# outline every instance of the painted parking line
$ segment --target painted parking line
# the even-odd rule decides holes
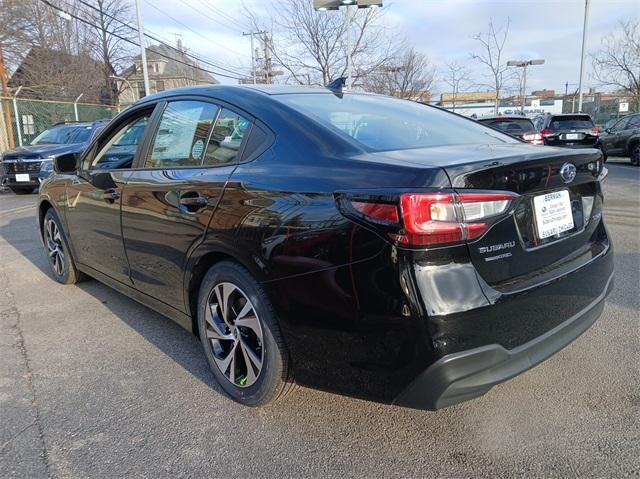
[[[36,205],[28,205],[24,206],[18,207],[15,208],[0,212],[0,217],[4,216],[8,216],[13,214],[27,211],[31,209],[35,209]]]

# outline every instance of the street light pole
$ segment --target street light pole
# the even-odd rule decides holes
[[[351,20],[350,9],[348,3],[345,8],[347,35],[347,77],[345,85],[347,90],[351,89],[352,79],[352,41]]]
[[[526,100],[525,101],[526,93],[526,86],[527,72],[527,68],[529,64],[527,61],[524,65],[523,70],[522,92],[521,93],[521,111],[524,116],[524,112]]]
[[[541,65],[545,63],[545,59],[537,59],[535,60],[512,60],[507,62],[507,66],[522,67],[523,69],[523,77],[521,93],[521,112],[524,114],[525,105],[526,101],[526,84],[527,70],[528,66],[533,65]]]
[[[148,69],[146,57],[146,51],[144,39],[143,24],[141,9],[140,4],[140,0],[136,0],[136,10],[137,18],[138,32],[140,47],[143,76],[145,92],[145,96],[148,96],[150,93],[150,86],[149,82]]]
[[[579,84],[578,88],[579,92],[578,108],[578,112],[582,112],[583,94],[582,86],[583,80],[583,75],[585,55],[586,33],[587,29],[589,8],[589,0],[585,0],[584,19],[583,25],[582,40],[581,60],[580,65]]]
[[[346,59],[347,63],[346,68],[346,77],[345,88],[349,90],[352,86],[352,52],[353,48],[352,31],[352,18],[349,6],[355,5],[359,8],[376,8],[384,6],[382,0],[313,0],[313,6],[316,11],[320,11],[339,10],[341,6],[345,6],[345,18],[347,41],[346,47],[347,51]]]

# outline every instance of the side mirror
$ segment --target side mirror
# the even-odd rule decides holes
[[[610,128],[606,128],[604,131],[609,134],[613,133],[612,132],[612,129]]]
[[[68,153],[60,156],[54,159],[54,169],[56,173],[63,174],[75,173],[78,168],[78,155],[75,153]]]

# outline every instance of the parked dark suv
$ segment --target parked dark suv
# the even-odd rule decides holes
[[[600,131],[588,114],[547,114],[540,115],[534,119],[534,124],[542,136],[543,141],[545,145],[573,148],[600,148],[600,141],[599,139]]]
[[[609,128],[605,129],[601,137],[602,148],[604,156],[629,156],[632,165],[640,166],[640,112],[623,117]]]
[[[496,384],[533,367],[581,335],[600,316],[613,279],[612,247],[602,218],[601,151],[534,147],[467,118],[408,100],[310,87],[266,86],[208,86],[174,90],[145,98],[119,115],[96,137],[78,163],[73,155],[57,157],[54,174],[41,186],[37,218],[54,279],[72,284],[89,275],[168,316],[199,336],[213,375],[230,396],[245,405],[262,405],[281,397],[295,382],[344,394],[420,408],[439,408],[484,394]],[[133,154],[130,161],[110,162],[114,150],[120,156],[122,137]]]
[[[18,194],[31,193],[53,170],[53,160],[63,154],[83,152],[90,141],[110,120],[100,120],[93,122],[62,122],[54,125],[37,136],[29,145],[5,152],[0,157],[2,164],[0,171],[0,183]]]

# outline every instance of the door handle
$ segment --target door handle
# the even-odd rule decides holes
[[[180,198],[180,204],[186,206],[198,206],[203,207],[207,205],[208,205],[208,199],[209,198],[197,196],[199,197],[186,197]]]
[[[120,194],[118,191],[112,190],[108,190],[103,193],[103,199],[108,203],[112,204],[117,200],[120,198]]]
[[[180,197],[179,202],[181,211],[187,213],[195,213],[199,211],[208,206],[209,202],[209,197],[200,196],[197,192],[184,192]]]

